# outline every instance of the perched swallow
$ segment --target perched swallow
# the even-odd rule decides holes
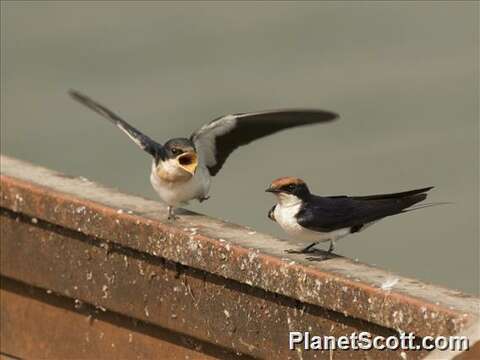
[[[416,207],[410,207],[424,200],[428,197],[426,193],[434,187],[428,187],[399,193],[352,197],[346,196],[331,196],[325,197],[312,194],[304,181],[294,177],[283,177],[273,181],[266,191],[275,194],[277,198],[277,202],[268,213],[268,217],[279,224],[285,232],[297,241],[311,243],[300,251],[295,252],[307,253],[320,242],[330,241],[330,246],[328,252],[333,252],[336,240],[353,233],[359,232],[375,222],[386,217],[436,204],[427,204]]]
[[[168,205],[168,219],[175,219],[174,208],[193,199],[201,201],[208,199],[211,177],[216,175],[228,157],[236,148],[247,144],[255,140],[285,129],[305,125],[327,122],[335,119],[339,116],[332,112],[318,110],[302,109],[278,110],[228,115],[218,118],[203,126],[192,134],[189,138],[176,138],[169,140],[162,145],[140,132],[107,108],[79,92],[71,90],[69,93],[72,98],[108,119],[127,135],[141,148],[153,157],[150,178],[151,183],[161,199]]]

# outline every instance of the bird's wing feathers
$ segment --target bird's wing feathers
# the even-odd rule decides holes
[[[355,208],[349,198],[336,197],[331,199],[325,198],[318,198],[305,204],[296,216],[298,222],[301,226],[314,231],[323,232],[328,232],[346,227],[344,224],[351,224],[356,217],[356,213]]]
[[[214,120],[208,124],[205,125],[192,134],[191,138],[205,162],[212,176],[217,174],[229,155],[238,147],[245,145],[255,140],[285,129],[293,127],[324,122],[333,120],[339,116],[332,112],[317,110],[293,110],[280,110],[228,115]]]
[[[434,186],[430,187],[427,187],[408,191],[395,193],[385,194],[372,195],[366,196],[360,196],[354,197],[354,199],[365,200],[373,200],[386,199],[403,198],[427,192],[435,187],[432,187]]]
[[[297,220],[300,225],[311,230],[322,232],[328,232],[339,229],[360,226],[385,217],[401,213],[411,206],[424,200],[427,196],[426,192],[432,188],[425,188],[402,193],[357,197],[338,196],[334,197],[323,197],[313,196],[302,208],[297,215]]]
[[[69,94],[75,100],[91,109],[107,119],[115,125],[121,130],[134,142],[142,149],[154,156],[158,156],[163,150],[162,145],[153,140],[129,124],[112,111],[95,101],[79,92],[70,89]]]
[[[275,215],[275,211],[276,205],[274,205],[269,211],[267,217],[268,215],[268,218],[275,222],[276,222]]]
[[[197,149],[197,151],[204,160],[207,167],[212,175],[215,175],[218,171],[225,160],[221,161],[222,157],[226,158],[229,154],[222,154],[217,144],[220,138],[233,131],[237,124],[237,117],[234,115],[228,115],[217,119],[203,126],[192,134],[191,138]],[[217,171],[213,174],[213,169],[219,164]]]

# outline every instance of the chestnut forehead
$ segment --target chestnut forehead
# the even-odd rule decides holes
[[[272,182],[272,187],[277,188],[284,187],[282,186],[293,184],[295,185],[304,184],[304,182],[302,179],[294,177],[283,177],[277,179]]]

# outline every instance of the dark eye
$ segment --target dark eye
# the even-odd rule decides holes
[[[295,189],[296,188],[295,185],[291,184],[287,186],[287,190],[291,192],[293,192]]]
[[[172,148],[171,150],[172,154],[176,155],[181,153],[180,149],[176,148]]]

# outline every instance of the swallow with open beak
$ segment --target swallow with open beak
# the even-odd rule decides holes
[[[375,222],[386,217],[437,204],[427,204],[416,207],[411,207],[427,198],[427,192],[434,187],[429,187],[397,193],[354,197],[346,196],[318,196],[311,193],[307,185],[303,180],[293,177],[283,177],[273,181],[266,191],[275,194],[277,202],[268,213],[268,217],[279,224],[286,233],[296,240],[302,243],[310,243],[300,251],[289,251],[293,252],[308,253],[320,242],[330,241],[329,253],[334,251],[335,241],[350,234],[359,232]]]
[[[174,208],[193,199],[201,201],[208,199],[211,177],[216,175],[228,157],[236,148],[281,130],[299,126],[327,122],[337,119],[338,115],[332,112],[319,110],[303,109],[276,110],[228,115],[218,118],[203,126],[192,134],[189,138],[175,138],[167,141],[163,145],[155,141],[130,125],[116,114],[102,105],[88,97],[72,89],[69,93],[72,98],[108,119],[121,130],[142,149],[153,157],[151,169],[150,180],[160,199],[168,205],[168,219],[175,219]]]

